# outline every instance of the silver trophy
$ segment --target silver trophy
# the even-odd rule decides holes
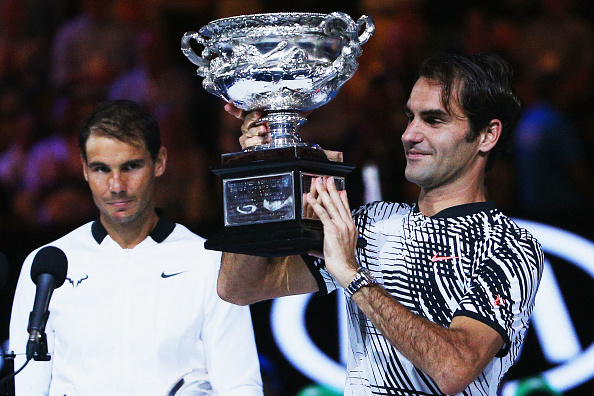
[[[251,147],[241,152],[222,154],[222,167],[212,170],[223,178],[223,201],[224,225],[222,233],[206,242],[205,246],[210,249],[268,256],[304,253],[312,249],[321,247],[323,236],[321,225],[306,207],[303,197],[309,190],[313,178],[320,176],[334,176],[339,189],[344,189],[344,178],[355,166],[328,159],[328,152],[314,144],[302,142],[296,130],[307,120],[302,113],[319,107],[330,101],[339,91],[343,84],[353,76],[358,66],[356,58],[362,54],[361,46],[373,35],[375,27],[371,16],[361,16],[356,22],[345,13],[335,12],[330,14],[308,13],[276,13],[245,15],[216,20],[204,26],[197,32],[188,32],[183,35],[181,48],[185,56],[198,67],[197,74],[203,77],[203,87],[209,92],[246,111],[260,110],[267,114],[259,122],[268,122],[272,141],[268,144]],[[198,44],[204,47],[199,56],[191,45]],[[332,152],[331,158],[341,158],[341,153]]]
[[[300,140],[296,132],[298,127],[307,120],[299,113],[320,107],[330,101],[339,91],[343,84],[353,76],[358,66],[356,58],[362,54],[361,45],[367,42],[375,28],[372,18],[364,15],[356,22],[345,13],[336,12],[329,14],[307,13],[277,13],[246,15],[216,20],[203,27],[197,32],[186,32],[182,39],[182,51],[189,60],[198,66],[197,74],[203,77],[203,87],[209,92],[227,101],[232,100],[235,106],[247,111],[262,110],[269,114],[261,120],[269,123],[272,140],[270,144],[256,147],[262,149],[300,145],[309,146]],[[192,39],[205,47],[200,57],[191,47]]]

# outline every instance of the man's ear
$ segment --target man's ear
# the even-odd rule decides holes
[[[501,135],[502,129],[502,122],[498,119],[493,119],[485,129],[481,132],[480,137],[481,141],[479,147],[479,151],[486,153],[490,152],[496,145]]]
[[[86,181],[88,182],[88,169],[87,164],[81,153],[80,157],[82,165],[83,170],[83,174]]]
[[[159,152],[155,161],[155,176],[158,177],[162,175],[165,172],[167,159],[167,153],[166,149],[163,145],[159,151]]]

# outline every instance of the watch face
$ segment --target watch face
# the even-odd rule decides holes
[[[358,270],[359,274],[360,274],[365,278],[371,283],[376,283],[375,278],[371,272],[366,268],[360,267]]]
[[[345,290],[348,297],[350,297],[362,287],[377,283],[372,273],[367,269],[362,267],[358,267],[357,274],[353,280],[348,286]]]

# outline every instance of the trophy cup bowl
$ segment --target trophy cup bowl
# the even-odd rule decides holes
[[[330,101],[338,92],[344,83],[352,77],[358,66],[356,59],[361,53],[361,46],[371,37],[375,28],[372,18],[364,15],[356,22],[345,13],[337,12],[329,14],[305,13],[277,13],[246,15],[221,19],[211,22],[196,32],[186,32],[182,39],[182,51],[189,60],[198,66],[197,74],[203,77],[203,87],[209,92],[246,111],[261,110],[269,114],[261,120],[269,123],[272,140],[270,144],[256,147],[263,149],[296,145],[307,145],[298,138],[297,127],[306,121],[299,113],[320,107]],[[192,39],[205,47],[200,57],[191,47]],[[365,31],[358,35],[363,26]]]
[[[246,111],[262,110],[266,114],[259,122],[268,124],[271,137],[270,143],[248,148],[241,152],[222,154],[222,167],[212,170],[223,179],[224,228],[222,234],[206,242],[205,246],[210,249],[267,256],[305,253],[312,248],[320,247],[323,239],[322,225],[305,210],[303,197],[308,191],[314,178],[320,176],[334,176],[339,189],[344,189],[344,178],[355,166],[329,160],[327,153],[315,144],[303,142],[296,131],[307,120],[301,113],[320,107],[334,98],[344,83],[353,76],[358,66],[356,59],[362,52],[361,47],[373,34],[375,27],[371,17],[363,15],[356,22],[345,13],[335,12],[330,14],[308,13],[274,13],[245,15],[214,20],[197,31],[184,33],[181,48],[185,56],[198,67],[197,74],[203,78],[202,84],[205,90]],[[193,42],[204,47],[199,56],[192,48]],[[340,158],[342,153],[338,153],[332,158]]]

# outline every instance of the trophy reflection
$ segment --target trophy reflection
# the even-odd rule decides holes
[[[223,154],[221,166],[212,171],[222,179],[224,225],[221,232],[206,241],[205,247],[214,250],[263,256],[281,256],[306,253],[313,249],[321,249],[323,242],[323,227],[307,208],[304,197],[310,190],[312,180],[321,176],[333,176],[339,190],[345,189],[345,176],[354,169],[353,165],[343,163],[341,152],[324,150],[315,144],[304,142],[298,136],[298,128],[307,121],[303,113],[328,103],[338,92],[343,84],[353,76],[358,66],[356,59],[361,53],[361,47],[375,31],[372,18],[364,15],[356,22],[343,12],[328,14],[306,13],[277,13],[246,15],[216,20],[203,27],[197,32],[187,32],[182,39],[182,51],[187,58],[198,66],[197,74],[203,77],[203,87],[209,92],[246,111],[263,110],[266,115],[259,121],[269,123],[271,143],[247,148],[240,152]],[[199,57],[191,45],[193,41],[205,47]]]

